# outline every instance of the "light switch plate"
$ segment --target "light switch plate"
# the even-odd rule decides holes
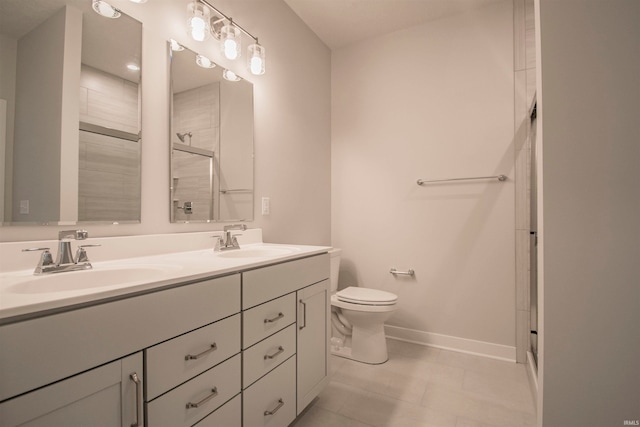
[[[20,200],[19,206],[20,214],[29,214],[29,200]]]

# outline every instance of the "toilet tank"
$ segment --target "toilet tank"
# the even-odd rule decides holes
[[[342,250],[338,248],[333,248],[329,250],[330,260],[330,290],[332,293],[336,291],[338,286],[338,282],[340,261],[341,254]]]

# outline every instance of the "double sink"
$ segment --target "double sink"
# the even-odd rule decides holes
[[[158,287],[169,286],[182,281],[196,280],[208,277],[233,273],[243,269],[257,267],[264,264],[310,255],[321,248],[289,245],[253,243],[244,245],[239,249],[224,251],[215,251],[211,248],[153,256],[98,262],[93,262],[93,268],[89,270],[33,275],[33,270],[24,270],[0,274],[0,318],[57,308],[69,304],[84,303],[117,296],[132,292],[144,292]]]
[[[142,281],[159,281],[171,274],[178,272],[183,269],[183,263],[177,264],[100,265],[98,262],[93,269],[89,270],[61,273],[54,273],[45,275],[20,277],[10,286],[6,288],[7,292],[27,294],[45,292],[61,292],[102,287]],[[199,251],[194,256],[206,258],[253,259],[261,259],[292,254],[300,249],[293,247],[258,245],[225,252]]]

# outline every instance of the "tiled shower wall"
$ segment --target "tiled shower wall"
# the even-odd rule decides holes
[[[219,153],[219,124],[220,86],[218,82],[174,94],[173,103],[173,117],[171,142],[188,145],[215,153]],[[214,194],[212,176],[215,180],[219,166],[216,162],[216,158],[173,150],[172,154],[173,198],[174,219],[180,221],[213,219]],[[192,215],[185,214],[183,209],[176,209],[188,201],[192,203]],[[176,133],[189,133],[193,134],[191,138],[187,136],[183,142],[179,141]]]
[[[530,345],[530,299],[529,295],[530,277],[530,203],[531,150],[529,110],[532,104],[536,87],[536,66],[534,8],[534,0],[514,0],[514,28],[515,118],[515,216],[516,231],[515,236],[516,274],[516,361],[524,364]]]
[[[140,146],[139,142],[102,135],[80,130],[79,150],[78,221],[136,221],[140,219]],[[139,118],[139,100],[138,85],[121,78],[82,64],[80,83],[80,121],[137,135],[140,129]]]

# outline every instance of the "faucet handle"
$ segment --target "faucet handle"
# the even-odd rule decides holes
[[[43,270],[43,267],[54,265],[53,257],[49,251],[51,249],[47,247],[41,248],[33,248],[23,249],[22,252],[43,251],[40,258],[39,262],[34,271],[34,274],[41,274]]]
[[[48,251],[51,249],[48,247],[45,247],[41,248],[32,248],[22,249],[22,252],[41,251]]]
[[[216,239],[215,245],[214,247],[214,251],[220,251],[221,246],[224,245],[224,239],[222,235],[212,235],[211,237]]]
[[[100,244],[90,244],[86,245],[82,245],[78,246],[78,248],[76,252],[76,263],[79,263],[84,262],[88,263],[89,261],[88,257],[84,248],[89,247],[96,247],[103,246]]]

